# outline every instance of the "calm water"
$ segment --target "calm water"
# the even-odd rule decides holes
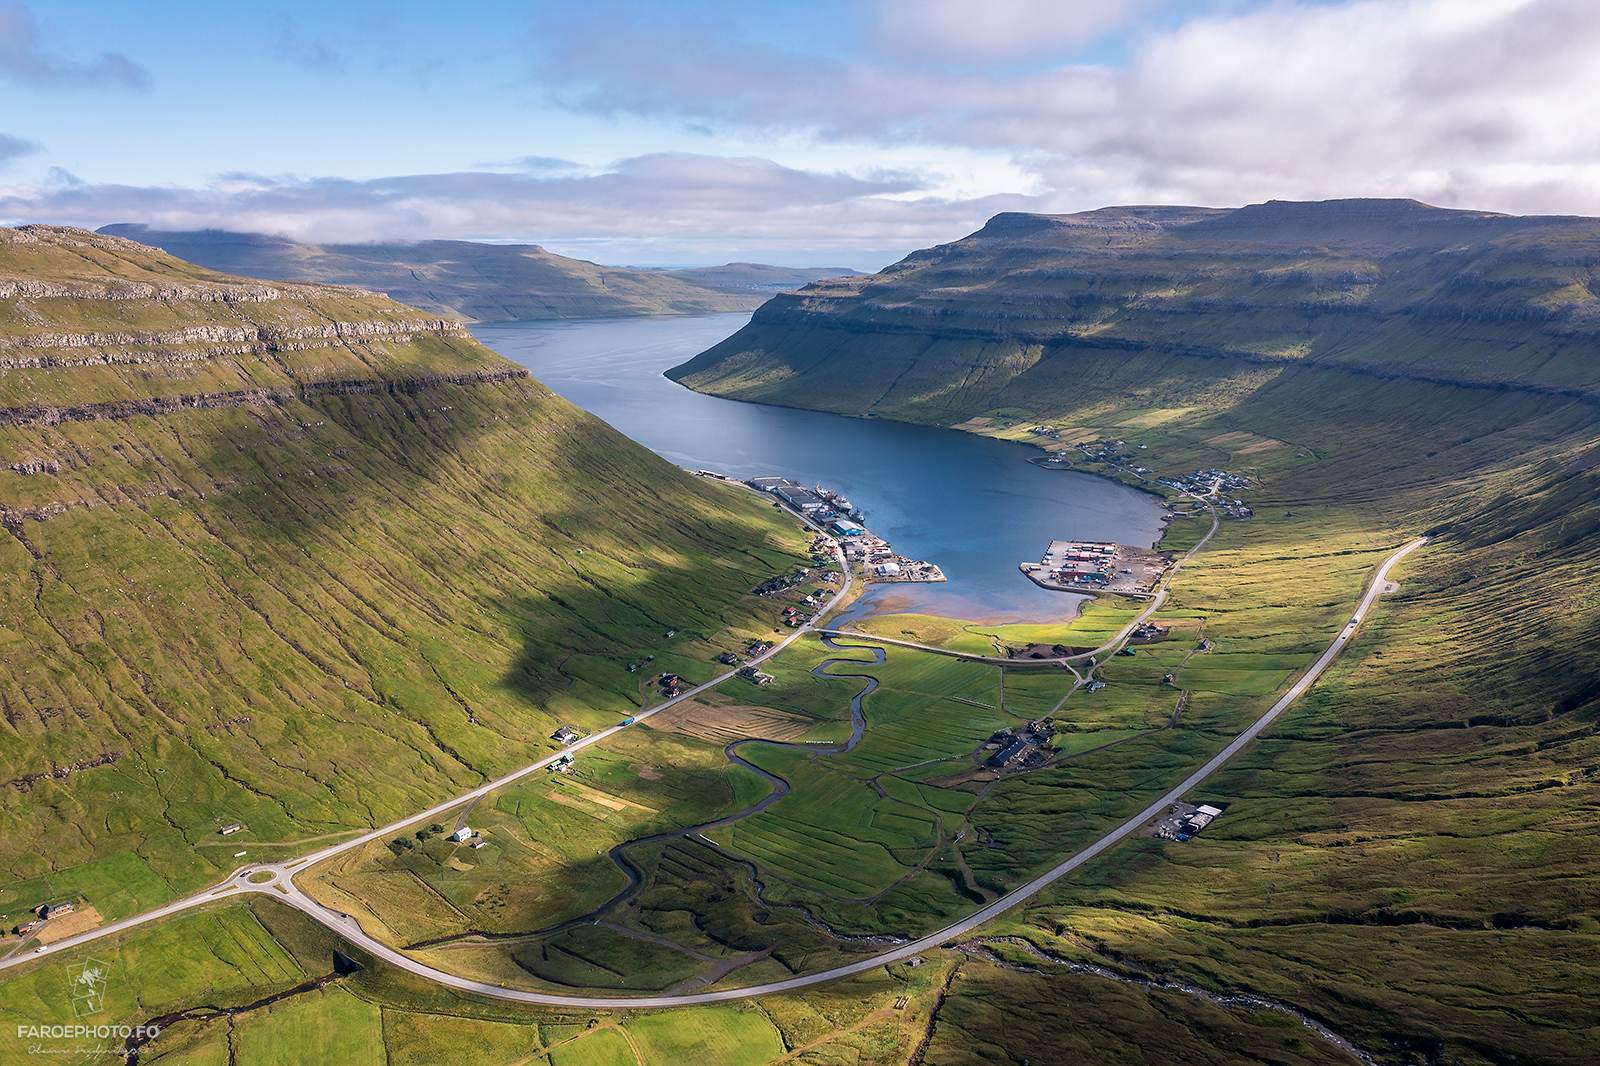
[[[983,621],[1044,621],[1072,615],[1078,596],[1039,589],[1017,570],[1018,563],[1039,558],[1051,538],[1099,539],[1151,546],[1159,535],[1163,508],[1154,497],[1089,475],[1040,469],[1024,461],[1036,450],[961,432],[736,402],[694,393],[664,378],[661,373],[731,334],[749,320],[747,314],[480,325],[472,330],[483,343],[523,365],[555,391],[676,464],[748,477],[772,473],[840,490],[866,513],[866,524],[903,554],[937,562],[950,580],[944,584],[876,585],[851,613],[913,610]]]

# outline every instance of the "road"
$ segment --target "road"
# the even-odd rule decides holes
[[[269,891],[277,898],[287,891],[279,885],[291,885],[294,874],[317,863],[378,839],[390,837],[449,812],[552,765],[556,761],[602,741],[629,727],[617,724],[576,741],[543,758],[418,813],[300,857],[272,864],[255,864],[241,868],[216,885],[156,908],[54,943],[47,950],[51,954],[142,925],[213,901],[239,891]],[[802,636],[817,630],[813,622],[797,627],[766,651],[655,706],[635,712],[632,717],[635,724],[710,690],[736,676],[738,670],[767,661]],[[836,560],[844,571],[841,586],[812,618],[821,618],[835,608],[850,592],[855,581],[841,551],[836,551]],[[0,959],[0,972],[36,958],[39,953],[27,952]],[[786,512],[821,533],[822,527],[798,512],[785,508]],[[345,934],[348,928],[329,919],[318,919]],[[259,884],[251,883],[248,878],[258,876],[264,879]]]
[[[1054,867],[965,918],[921,938],[859,960],[823,971],[753,986],[676,995],[614,997],[543,993],[516,989],[464,978],[427,966],[366,935],[350,917],[327,909],[302,893],[291,882],[278,898],[341,934],[375,956],[419,976],[457,990],[536,1005],[596,1009],[663,1008],[722,1002],[793,991],[863,973],[937,948],[972,931],[1028,899],[1138,831],[1227,763],[1308,690],[1355,636],[1377,597],[1394,589],[1387,576],[1402,559],[1428,541],[1421,536],[1396,550],[1379,566],[1350,619],[1310,668],[1265,712],[1208,761],[1137,814]],[[242,889],[272,893],[276,886],[239,884]]]
[[[961,920],[918,939],[832,969],[752,986],[675,995],[616,997],[548,993],[508,988],[444,972],[411,958],[368,935],[353,918],[310,899],[294,882],[295,873],[335,854],[410,827],[512,782],[554,761],[556,754],[409,818],[290,862],[244,868],[216,887],[149,912],[58,942],[51,952],[67,949],[211,902],[246,893],[260,893],[299,910],[372,955],[421,978],[464,992],[535,1005],[589,1009],[663,1008],[730,1001],[797,990],[863,973],[935,949],[972,931],[1028,899],[1137,832],[1232,759],[1307,691],[1355,636],[1379,596],[1394,589],[1387,576],[1400,561],[1428,541],[1421,536],[1396,550],[1380,564],[1348,622],[1314,663],[1268,710],[1199,768],[1138,813],[1050,869]],[[732,671],[636,716],[640,720],[704,691],[732,675]],[[570,746],[566,751],[579,750],[620,730],[614,726]],[[812,628],[802,626],[760,659],[768,657]],[[37,956],[27,955],[0,961],[0,970],[21,964]],[[827,606],[831,608],[847,593],[851,582],[847,567],[844,585]],[[1188,558],[1210,537],[1210,533],[1183,557]]]

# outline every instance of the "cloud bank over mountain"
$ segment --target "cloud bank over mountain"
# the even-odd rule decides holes
[[[55,140],[15,127],[0,146],[10,185],[0,187],[0,218],[87,224],[136,220],[167,229],[223,225],[328,241],[426,236],[534,240],[634,261],[693,260],[695,249],[719,244],[770,259],[797,247],[887,255],[961,235],[998,210],[1070,211],[1109,204],[1162,202],[1222,206],[1272,199],[1404,194],[1437,204],[1529,213],[1593,213],[1600,208],[1600,146],[1589,113],[1600,94],[1600,24],[1587,0],[1353,0],[1328,3],[1220,3],[883,0],[876,4],[777,14],[740,5],[614,5],[533,13],[514,47],[514,80],[465,89],[539,119],[505,131],[503,151],[450,157],[447,129],[385,173],[353,173],[285,141],[282,173],[215,160],[207,171],[168,182],[128,182],[53,159]],[[23,7],[0,8],[0,77],[41,90],[160,88],[162,69],[110,51],[88,60],[45,35]],[[263,53],[315,77],[386,91],[356,42],[304,14],[273,27]]]

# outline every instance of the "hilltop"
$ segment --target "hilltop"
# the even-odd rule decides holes
[[[0,229],[0,841],[0,911],[16,914],[48,897],[81,897],[106,917],[135,912],[217,878],[243,849],[260,858],[418,809],[545,753],[558,724],[591,729],[633,709],[642,697],[628,659],[672,655],[686,673],[730,643],[756,603],[749,590],[800,558],[801,536],[738,491],[690,476],[570,405],[450,322],[369,293],[321,285],[255,281],[218,274],[125,239],[70,228]],[[223,841],[217,828],[234,821],[246,829]]]
[[[738,264],[670,271],[606,266],[562,256],[533,244],[493,244],[455,240],[377,243],[311,244],[270,235],[216,230],[162,231],[131,223],[103,227],[99,232],[137,241],[211,269],[262,279],[349,285],[386,294],[399,302],[471,321],[494,321],[705,313],[750,310],[770,296],[846,270]]]

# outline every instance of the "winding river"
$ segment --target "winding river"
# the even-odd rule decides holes
[[[1163,508],[1155,497],[1098,477],[1036,467],[1026,462],[1034,448],[951,430],[737,402],[695,393],[663,377],[662,372],[725,338],[749,320],[747,313],[700,316],[494,324],[473,326],[474,335],[490,347],[527,367],[550,388],[676,464],[744,477],[777,474],[838,489],[865,511],[867,524],[904,554],[937,562],[950,579],[945,584],[873,586],[849,614],[912,610],[986,622],[1055,620],[1072,615],[1080,597],[1039,589],[1018,572],[1017,563],[1038,558],[1051,538],[1084,538],[1152,546],[1160,534]]]

